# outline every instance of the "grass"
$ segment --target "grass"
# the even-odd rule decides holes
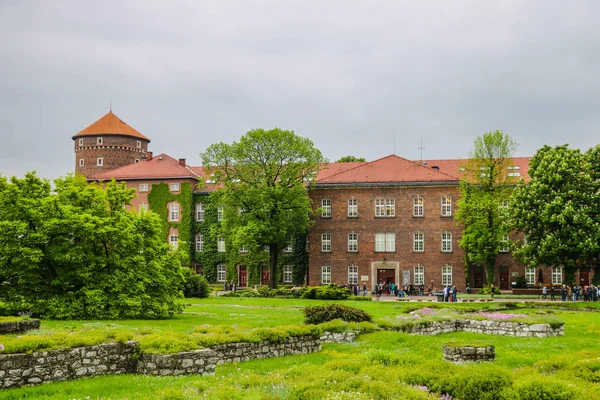
[[[565,336],[540,339],[488,335],[460,332],[429,337],[396,332],[374,332],[367,326],[357,342],[352,344],[324,344],[323,352],[218,366],[215,376],[151,377],[135,375],[99,377],[0,391],[0,399],[86,399],[168,399],[395,399],[431,399],[437,398],[408,384],[426,386],[436,393],[447,392],[461,399],[497,398],[506,391],[504,398],[515,398],[516,394],[534,393],[534,398],[544,398],[540,394],[549,387],[553,394],[547,398],[558,398],[564,392],[568,398],[600,398],[600,324],[597,313],[559,310],[550,314],[565,321]],[[311,300],[251,299],[235,298],[223,299],[213,298],[193,301],[184,314],[170,320],[101,322],[42,321],[42,329],[53,330],[69,327],[75,329],[115,325],[133,330],[157,329],[165,334],[172,332],[186,333],[206,324],[237,329],[241,324],[257,328],[301,323],[303,306],[327,303]],[[441,360],[442,345],[468,342],[495,345],[497,358],[495,363],[480,365],[451,365]],[[374,302],[342,302],[365,310],[376,318],[403,316],[415,308],[415,303]],[[458,303],[450,306],[463,311],[502,309],[502,303],[464,304]],[[516,312],[534,316],[545,315],[550,311],[533,308],[519,308]],[[485,397],[483,384],[496,385],[496,397]],[[419,307],[438,307],[436,303],[419,303]]]

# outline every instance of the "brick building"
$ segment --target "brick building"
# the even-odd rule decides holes
[[[315,207],[322,209],[303,244],[297,241],[283,250],[280,282],[315,285],[331,283],[366,283],[370,289],[379,281],[439,287],[453,283],[462,292],[468,279],[474,289],[483,285],[486,277],[482,268],[475,268],[465,277],[464,254],[458,243],[462,231],[454,220],[461,176],[461,159],[414,161],[391,155],[371,162],[331,163],[320,172],[309,194]],[[197,272],[205,273],[209,281],[220,282],[234,280],[241,286],[268,283],[268,252],[253,255],[244,249],[232,251],[227,239],[209,234],[211,225],[220,223],[220,208],[210,203],[208,194],[215,189],[201,167],[188,166],[185,159],[175,159],[165,154],[155,156],[147,150],[150,140],[110,112],[75,136],[76,171],[86,176],[90,181],[116,179],[137,190],[137,196],[132,202],[132,209],[155,211],[165,219],[165,238],[175,247],[182,243],[189,247],[190,261]],[[526,278],[528,284],[538,283],[541,273],[544,282],[561,283],[565,276],[560,268],[529,268],[517,263],[508,250],[499,254],[497,261],[496,285],[507,290],[519,276]],[[515,158],[507,174],[527,178],[528,158]],[[582,284],[590,282],[590,274],[583,271],[577,276]]]

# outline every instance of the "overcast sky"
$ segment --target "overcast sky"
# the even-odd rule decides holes
[[[423,159],[467,157],[475,136],[500,128],[519,142],[518,156],[530,156],[543,144],[565,144],[586,149],[598,143],[600,120],[600,1],[486,1],[392,1],[274,0],[270,1],[34,0],[0,0],[0,175],[21,175],[34,168],[42,176],[53,178],[74,171],[73,135],[107,113],[112,98],[113,112],[150,139],[150,150],[201,165],[199,155],[210,143],[235,140],[252,128],[281,127],[312,139],[330,161],[349,154],[373,160],[390,154],[395,153],[410,159],[420,159],[419,140],[424,140]]]

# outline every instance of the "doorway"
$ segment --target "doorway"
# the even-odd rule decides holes
[[[269,279],[270,277],[269,268],[267,265],[263,265],[262,268],[261,277],[261,281],[262,285],[269,285]]]
[[[580,277],[579,281],[579,285],[583,287],[584,286],[588,286],[590,285],[589,272],[588,270],[580,270],[579,273]]]
[[[483,267],[481,266],[473,266],[473,287],[476,288],[483,288]]]
[[[499,286],[501,290],[508,290],[509,288],[509,277],[508,266],[500,266],[499,271],[499,276],[500,280],[499,282]]]
[[[395,283],[395,269],[378,269],[377,272],[377,283],[383,282],[385,284]]]
[[[247,287],[247,267],[244,265],[240,265],[239,267],[238,286],[241,287]]]

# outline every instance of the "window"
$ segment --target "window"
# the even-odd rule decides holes
[[[291,265],[284,265],[283,268],[283,283],[292,283],[293,278],[292,267]]]
[[[283,252],[286,253],[292,253],[293,249],[293,245],[292,244],[288,244],[287,246],[283,248]]]
[[[330,284],[331,282],[331,267],[329,266],[323,266],[322,269],[321,283],[324,284]]]
[[[347,216],[350,217],[358,217],[358,200],[356,199],[348,199],[348,212]]]
[[[97,161],[97,166],[99,167],[103,167],[103,158],[98,158]]]
[[[223,221],[224,209],[225,208],[221,205],[220,204],[217,208],[217,220],[219,221]]]
[[[348,252],[357,252],[358,250],[358,235],[355,233],[351,233],[349,234],[348,235]]]
[[[139,184],[139,192],[147,192],[149,187],[147,183],[145,184]]]
[[[242,253],[248,253],[248,248],[246,246],[242,246],[241,248],[240,246],[239,252]]]
[[[395,233],[376,233],[375,238],[375,252],[395,252]]]
[[[202,264],[194,264],[194,269],[197,274],[201,274],[203,275],[204,273]]]
[[[506,200],[502,200],[501,202],[501,206],[500,206],[502,210],[508,210],[509,206],[509,202]]]
[[[171,235],[170,238],[170,244],[172,249],[176,250],[178,247],[178,236],[176,235]]]
[[[204,239],[202,234],[197,234],[196,237],[196,252],[203,252],[204,248]]]
[[[395,217],[395,199],[391,198],[386,199],[375,199],[375,217]]]
[[[84,167],[84,159],[80,159],[79,162],[79,167]]]
[[[141,141],[137,140],[136,142],[136,146],[137,148],[141,148]]]
[[[80,138],[78,142],[79,142],[79,146],[83,146],[84,142],[84,139],[82,138]]]
[[[509,169],[508,176],[511,177],[517,177],[521,176],[520,171],[519,173],[520,167],[521,166],[508,166],[508,171]]]
[[[223,264],[218,264],[217,267],[217,281],[220,282],[225,282],[226,278],[226,266]]]
[[[217,246],[217,251],[220,252],[225,252],[225,239],[223,236],[219,236],[221,237],[218,237]]]
[[[143,212],[147,212],[148,210],[148,204],[144,203],[140,203],[142,204],[139,204],[138,209],[140,213]]]
[[[322,251],[325,252],[330,252],[331,250],[331,234],[329,233],[323,233],[322,236]]]
[[[443,266],[442,269],[442,285],[452,285],[452,267],[450,266]]]
[[[270,245],[265,245],[264,247],[264,251],[269,252],[270,250]]]
[[[416,285],[420,285],[424,284],[424,267],[422,266],[415,266],[414,269],[414,284]]]
[[[331,200],[327,199],[322,199],[321,202],[321,216],[324,217],[331,217]]]
[[[180,189],[180,184],[178,183],[170,183],[170,191],[175,192],[175,191],[179,191]]]
[[[561,267],[552,267],[552,284],[562,284],[563,282],[562,276],[563,268]]]
[[[441,198],[441,216],[446,217],[452,216],[452,198],[449,196],[445,196]]]
[[[526,267],[525,270],[525,277],[526,283],[531,285],[535,284],[535,267]]]
[[[358,282],[358,266],[354,265],[352,265],[348,267],[348,283],[351,284],[357,284]]]
[[[509,238],[508,234],[504,234],[500,242],[500,252],[509,252]]]
[[[423,198],[419,197],[413,199],[413,216],[418,217],[423,217],[424,215],[424,202]]]
[[[204,206],[202,203],[198,203],[197,205],[196,203],[196,221],[199,222],[203,222],[204,220],[204,212],[205,214]]]
[[[102,137],[98,137],[97,140],[97,145],[102,145],[103,143],[103,139]]]
[[[179,221],[179,204],[177,203],[171,203],[169,207],[170,211],[169,216],[169,221]]]
[[[443,232],[441,235],[441,240],[442,246],[441,248],[442,252],[452,252],[452,234],[449,232]]]
[[[422,233],[414,233],[413,236],[413,251],[418,252],[423,252],[424,250],[424,234]]]

